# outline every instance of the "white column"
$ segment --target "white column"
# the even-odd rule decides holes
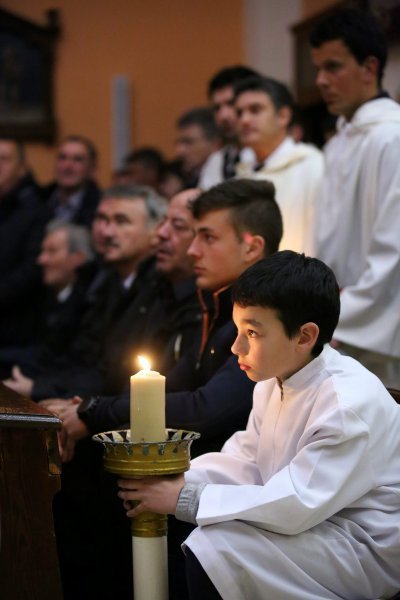
[[[112,170],[120,168],[123,160],[127,153],[132,149],[131,134],[131,85],[129,77],[123,74],[112,77],[112,101],[111,105],[112,111]]]

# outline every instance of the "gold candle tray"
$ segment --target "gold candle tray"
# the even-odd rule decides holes
[[[166,429],[166,440],[158,442],[131,442],[129,429],[100,433],[93,436],[94,440],[103,444],[104,448],[104,465],[107,470],[120,476],[133,477],[156,475],[170,475],[182,473],[189,468],[190,460],[190,446],[192,441],[199,438],[201,434],[189,431]]]

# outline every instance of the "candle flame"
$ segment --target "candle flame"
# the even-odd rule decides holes
[[[138,356],[138,362],[140,366],[143,370],[150,371],[151,367],[151,365],[149,361],[146,357],[140,356]]]

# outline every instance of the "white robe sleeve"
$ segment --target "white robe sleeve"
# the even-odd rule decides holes
[[[374,190],[376,211],[373,216],[374,223],[369,245],[361,273],[357,281],[352,285],[345,286],[341,295],[341,310],[339,324],[334,335],[339,340],[357,346],[361,343],[362,347],[399,357],[400,330],[399,325],[399,313],[400,305],[398,293],[400,285],[400,171],[398,164],[400,153],[400,137],[387,143],[380,151],[379,160],[370,174],[371,180],[370,189]]]
[[[241,444],[246,449],[247,442],[251,437],[248,432],[253,428],[254,415],[252,411],[249,418],[248,430],[235,433],[228,441],[221,452],[209,453],[201,456],[192,461],[190,470],[185,475],[185,481],[188,483],[220,483],[226,485],[231,484],[235,485],[252,484],[257,483],[262,484],[262,478],[258,466],[254,460],[255,452],[252,457],[246,456],[245,452],[241,453]],[[233,453],[226,453],[231,449]]]
[[[305,430],[298,444],[299,450],[289,464],[276,473],[263,485],[227,485],[211,484],[206,486],[201,496],[197,519],[198,525],[204,525],[233,520],[243,520],[267,530],[290,535],[304,531],[325,520],[343,508],[348,506],[367,492],[375,484],[370,466],[370,457],[367,451],[369,431],[368,426],[349,408],[332,411],[328,418],[314,420],[310,428]],[[225,468],[227,472],[236,466],[238,458],[234,456],[232,465],[226,463]]]
[[[220,452],[206,454],[198,457],[192,461],[190,469],[185,475],[185,482],[190,483],[215,483],[239,485],[246,484],[263,484],[262,479],[256,459],[258,442],[262,417],[262,412],[253,409],[250,414],[246,430],[237,432],[230,437]],[[269,395],[274,388],[274,381],[264,383],[264,387],[256,386],[254,390],[254,399],[258,396],[261,404],[265,403],[265,389]]]

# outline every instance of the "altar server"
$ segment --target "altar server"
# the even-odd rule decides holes
[[[219,453],[206,454],[194,460],[188,473],[175,479],[122,480],[120,493],[131,517],[144,510],[175,513],[178,518],[195,522],[198,526],[185,542],[191,600],[203,597],[234,600],[302,600],[374,599],[393,595],[400,587],[400,409],[378,378],[353,359],[341,355],[329,345],[339,314],[339,290],[333,272],[323,262],[289,251],[283,251],[259,262],[243,273],[233,291],[233,317],[239,333],[231,349],[249,378],[256,382],[252,409],[246,430],[234,434]],[[135,509],[129,504],[132,500],[140,501]]]

